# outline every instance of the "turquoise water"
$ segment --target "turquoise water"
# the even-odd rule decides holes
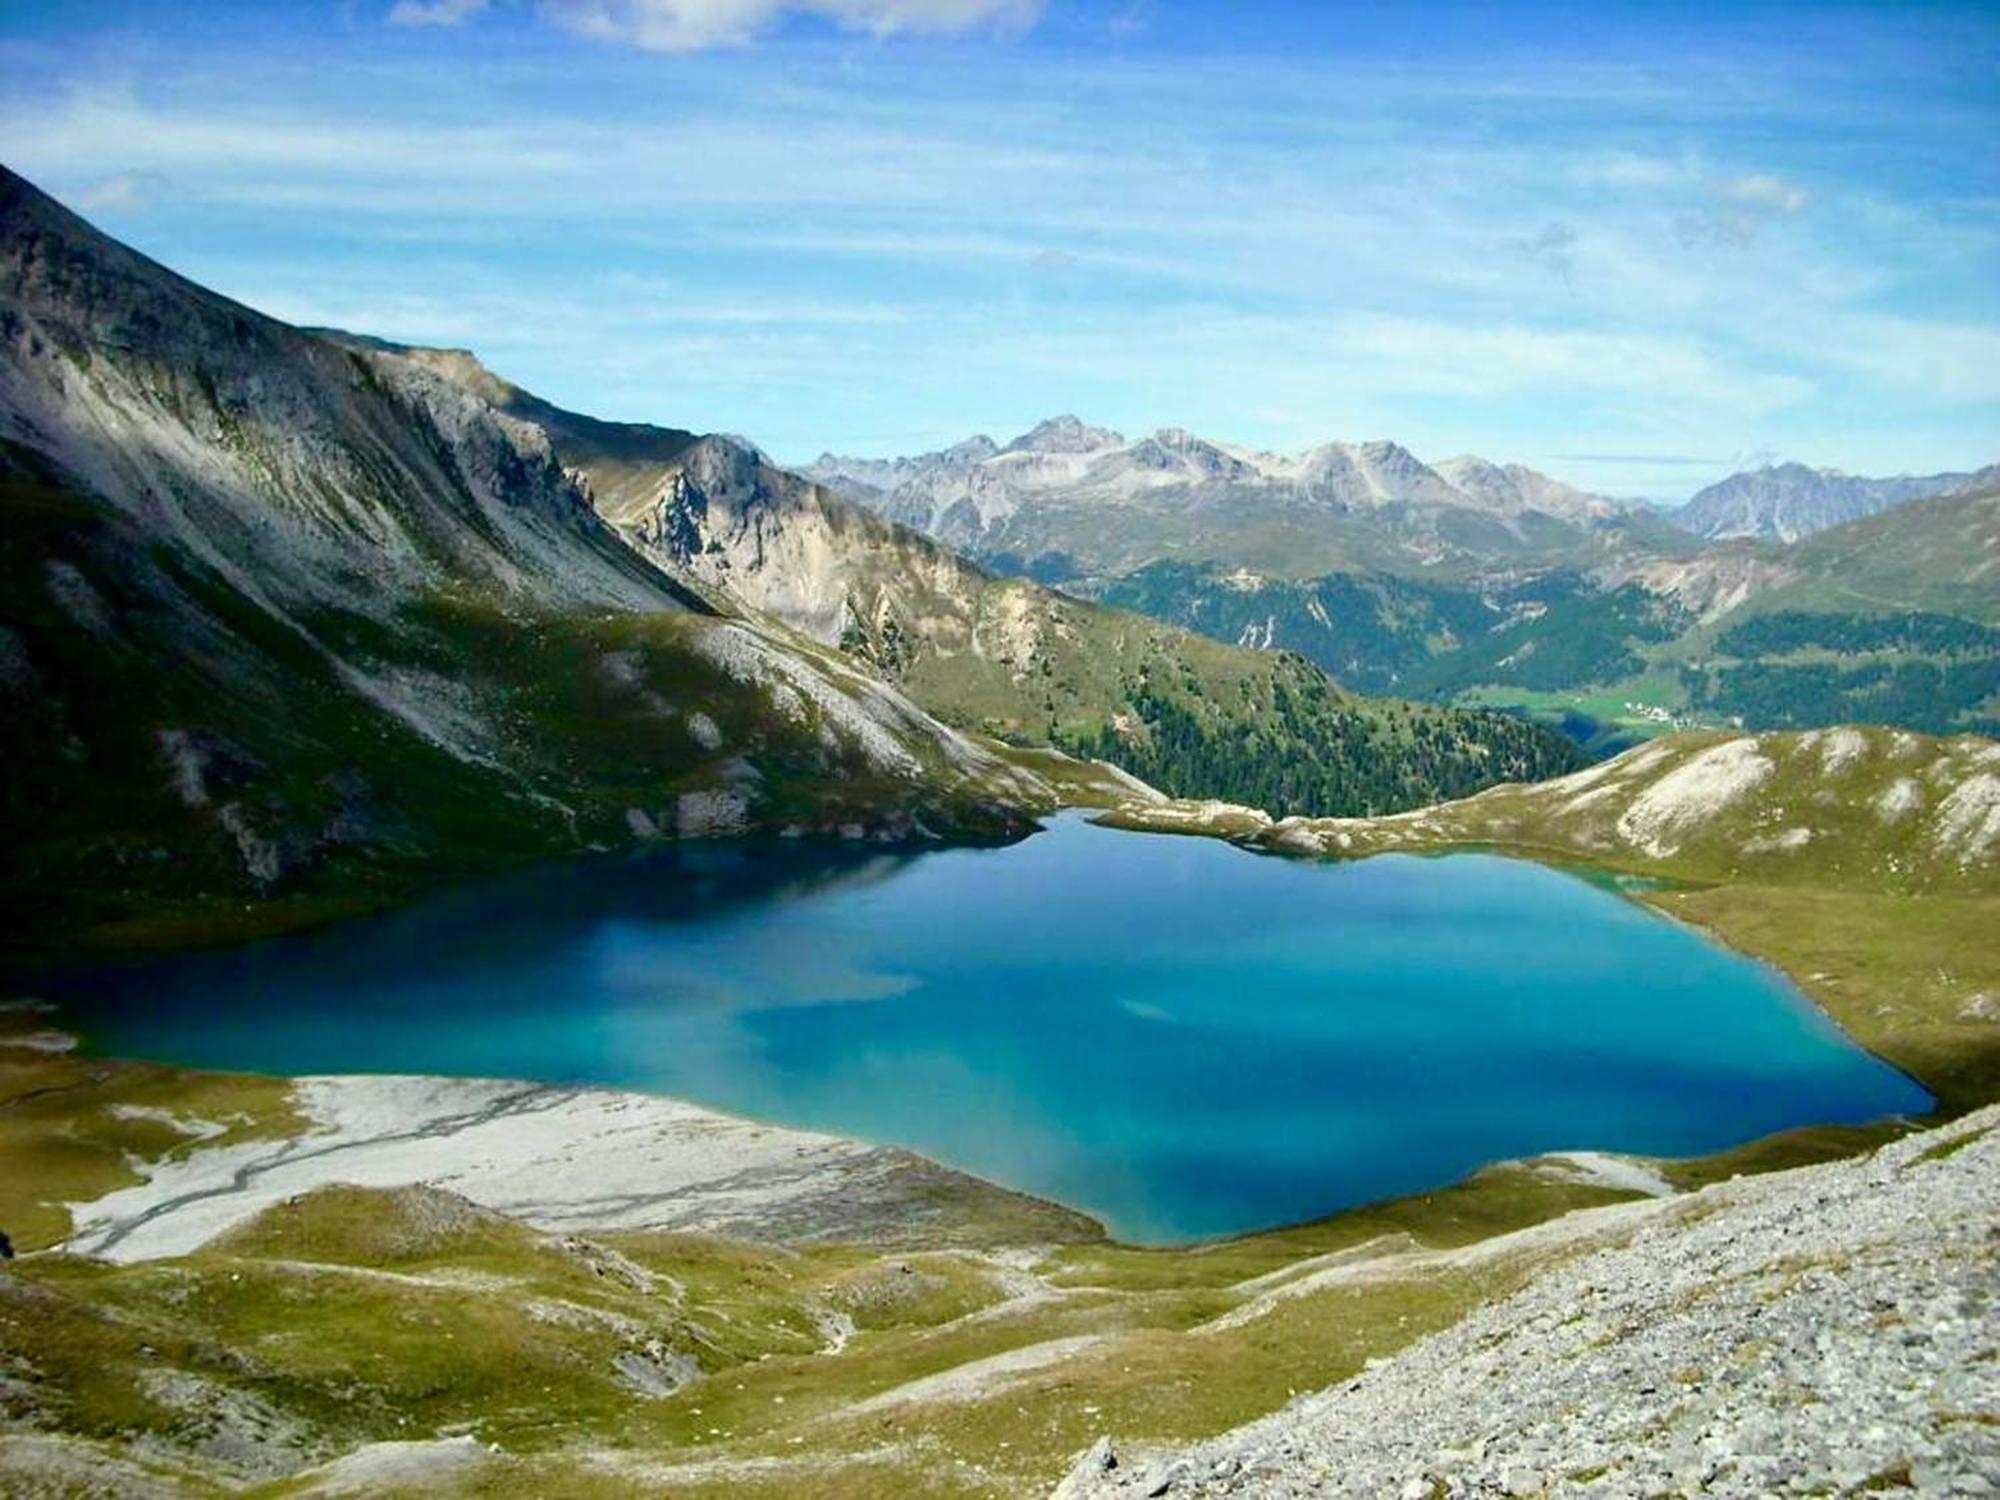
[[[1482,1162],[1565,1147],[1694,1154],[1794,1125],[1924,1110],[1924,1091],[1854,1046],[1780,978],[1577,877],[1484,854],[1311,865],[1251,854],[1215,841],[1103,831],[1071,814],[1018,846],[906,856],[776,843],[710,845],[546,866],[456,888],[395,913],[227,952],[44,977],[104,1053],[278,1073],[374,1071],[506,1076],[651,1089],[750,1115],[895,1144],[1094,1213],[1126,1237],[1153,1242],[1268,1227],[1451,1181]]]

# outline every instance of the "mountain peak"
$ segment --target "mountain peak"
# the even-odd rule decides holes
[[[1001,450],[991,437],[982,432],[961,441],[944,450],[944,458],[976,462],[993,456]]]
[[[1005,451],[1063,454],[1081,454],[1124,445],[1124,436],[1112,430],[1088,425],[1072,414],[1063,414],[1046,419],[1005,445]]]
[[[1788,461],[1729,476],[1697,493],[1685,506],[1669,515],[1677,526],[1709,539],[1756,538],[1786,542],[1877,513],[1912,500],[1961,491],[1979,480],[1976,474],[1960,473],[1872,478]]]

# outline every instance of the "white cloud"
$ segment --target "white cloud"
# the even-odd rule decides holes
[[[745,45],[789,15],[810,15],[828,20],[844,29],[881,36],[903,33],[954,34],[984,27],[1026,28],[1038,20],[1044,0],[541,0],[542,13],[557,24],[585,36],[665,52],[686,52],[712,47]]]
[[[1769,326],[1759,332],[1774,347],[1790,346],[1796,356],[1840,366],[1878,386],[1911,393],[1929,401],[2000,405],[2000,325],[1973,321],[1953,322],[1836,310],[1819,314],[1813,321]]]
[[[1964,458],[1912,448],[1984,423],[2000,393],[2000,329],[1972,274],[2000,254],[2000,223],[1989,210],[1865,196],[1830,170],[1807,187],[1769,172],[1770,161],[1633,133],[1492,140],[1428,120],[1393,129],[1393,99],[1441,90],[1461,109],[1461,79],[1336,73],[1355,110],[1329,118],[1321,74],[1091,58],[1087,65],[1007,51],[928,83],[897,61],[884,80],[867,48],[850,48],[841,68],[779,52],[707,59],[663,97],[648,57],[600,55],[589,109],[576,108],[567,62],[499,108],[483,89],[391,58],[370,78],[422,108],[376,109],[367,91],[269,69],[229,91],[150,75],[0,99],[11,162],[79,206],[142,206],[153,173],[221,227],[341,224],[312,255],[246,240],[240,263],[191,257],[182,268],[283,315],[477,347],[512,376],[581,408],[747,431],[784,452],[852,444],[858,432],[1029,424],[1045,400],[1130,429],[1170,422],[1282,447],[1334,436],[1395,436],[1424,451],[1697,453],[1767,441],[1854,469],[1951,468]],[[830,26],[990,23],[1021,7],[769,0],[690,4],[651,10],[733,23],[745,41],[802,14]],[[826,402],[793,394],[832,363],[876,373]],[[1679,470],[1603,474],[1665,494]],[[641,7],[598,0],[574,8],[629,21]],[[325,306],[305,307],[283,293],[306,285]],[[1937,303],[1918,274],[1956,291]]]
[[[1808,202],[1808,192],[1803,185],[1772,173],[1755,172],[1711,178],[1706,185],[1711,201],[1699,211],[1682,214],[1676,221],[1676,233],[1683,244],[1741,248],[1751,245],[1770,222],[1799,215]]]
[[[453,26],[461,24],[486,10],[491,0],[397,0],[387,15],[388,24],[406,26]]]
[[[1725,200],[1769,212],[1791,215],[1801,212],[1808,200],[1808,192],[1802,185],[1777,175],[1766,173],[1750,173],[1716,179],[1710,185],[1712,193]]]
[[[1385,388],[1472,399],[1527,395],[1558,399],[1578,393],[1599,393],[1756,415],[1810,400],[1814,385],[1794,375],[1759,370],[1716,357],[1695,338],[1664,332],[1555,330],[1522,325],[1469,325],[1414,318],[1372,317],[1353,321],[1341,330],[1340,341],[1350,356],[1360,356]]]
[[[1686,178],[1688,171],[1685,163],[1629,151],[1614,150],[1585,156],[1570,164],[1569,175],[1581,185],[1619,189],[1654,189],[1675,186]]]

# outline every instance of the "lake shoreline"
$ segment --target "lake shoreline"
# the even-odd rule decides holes
[[[535,1081],[532,1074],[483,1076],[414,1070],[324,1077],[249,1070],[292,1091],[307,1123],[280,1151],[231,1157],[187,1141],[153,1182],[79,1200],[71,1246],[85,1253],[128,1240],[169,1246],[148,1254],[176,1254],[204,1241],[187,1228],[228,1200],[227,1223],[239,1222],[266,1204],[326,1182],[439,1182],[483,1205],[553,1229],[687,1228],[750,1239],[810,1243],[844,1236],[868,1244],[991,1242],[990,1223],[1049,1242],[1095,1242],[1161,1252],[1323,1227],[1388,1203],[1458,1190],[1488,1174],[1522,1167],[1562,1175],[1583,1161],[1626,1165],[1576,1179],[1630,1192],[1709,1181],[1728,1164],[1788,1165],[1835,1156],[1947,1114],[1923,1075],[1851,1031],[1789,965],[1675,909],[1680,890],[1633,890],[1614,880],[1610,889],[1629,902],[1777,975],[1848,1041],[1925,1089],[1929,1115],[1894,1114],[1845,1125],[1804,1124],[1688,1156],[1602,1149],[1586,1135],[1525,1155],[1506,1155],[1327,1211],[1203,1235],[1122,1237],[1097,1213],[939,1155],[872,1142],[867,1132],[799,1129],[725,1105],[697,1104],[675,1091],[615,1082],[578,1088]],[[460,1169],[433,1152],[396,1177],[390,1138],[470,1141],[455,1120],[492,1142],[494,1122],[475,1118],[504,1093],[513,1119],[501,1159]],[[587,1175],[621,1187],[541,1205],[495,1181],[542,1164],[577,1161],[581,1152]],[[1157,808],[1170,832],[1206,832],[1244,811],[1215,805]],[[1583,861],[1487,844],[1475,851],[1554,865],[1572,875]],[[602,1114],[613,1107],[641,1116],[653,1133],[645,1139],[607,1127]],[[258,1194],[217,1182],[243,1167],[282,1186]],[[765,1176],[761,1190],[747,1195],[724,1184],[745,1174]],[[835,1199],[859,1188],[864,1202],[837,1212]],[[1232,839],[1245,853],[1297,853]],[[934,1210],[929,1223],[904,1211],[921,1202]],[[590,1197],[623,1205],[594,1212],[583,1205]],[[657,1205],[655,1217],[633,1216],[642,1200]],[[328,1170],[315,1174],[304,1163],[324,1157]],[[107,1063],[121,1050],[113,1039],[105,1048]]]
[[[593,1085],[909,1150],[982,1181],[1078,1208],[1130,1243],[1165,1247],[1258,1232],[1458,1182],[1483,1164],[1575,1149],[1670,1158],[1715,1151],[1778,1129],[1927,1109],[1931,1100],[1819,1021],[1778,977],[1572,879],[1487,855],[1314,870],[1221,847],[1122,837],[1071,813],[1011,850],[930,855],[709,845],[479,881],[423,907],[304,939],[182,960],[50,972],[45,982],[101,1054],[276,1076],[376,1073]],[[1255,1129],[1233,1123],[1249,1077],[1260,1078]],[[1721,1059],[1693,1035],[1737,1037],[1742,1052]],[[1462,1103],[1440,1118],[1425,1097],[1442,1086]],[[1554,1096],[1537,1080],[1552,1065],[1570,1082]]]
[[[1698,1156],[1674,1159],[1576,1146],[1487,1162],[1459,1179],[1287,1223],[1169,1243],[1121,1240],[1088,1213],[897,1147],[766,1122],[643,1090],[407,1074],[227,1075],[48,1047],[45,1029],[0,1036],[0,1057],[13,1063],[24,1052],[117,1068],[138,1066],[184,1076],[278,1085],[289,1090],[304,1128],[293,1135],[206,1146],[211,1121],[157,1111],[186,1144],[153,1161],[131,1163],[141,1180],[66,1205],[74,1225],[60,1241],[25,1252],[74,1254],[119,1264],[180,1257],[223,1239],[267,1210],[329,1186],[440,1188],[547,1233],[578,1235],[658,1230],[775,1245],[853,1244],[878,1250],[1087,1246],[1147,1256],[1172,1256],[1340,1230],[1388,1210],[1492,1192],[1505,1197],[1527,1179],[1622,1199],[1675,1195],[1717,1175],[1708,1168],[1774,1142],[1808,1138],[1778,1166],[1850,1156],[1859,1144],[1816,1150],[1809,1141],[1818,1131],[1849,1132],[1870,1146],[1923,1126],[1904,1117],[1847,1127],[1804,1126]],[[568,1180],[590,1187],[568,1194],[550,1185]]]

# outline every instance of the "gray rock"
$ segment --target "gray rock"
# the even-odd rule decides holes
[[[2000,1105],[1906,1138],[1864,1159],[1748,1178],[1574,1222],[1574,1242],[1527,1285],[1344,1383],[1134,1475],[1128,1470],[1075,1476],[1074,1500],[1144,1495],[1167,1473],[1175,1496],[1485,1497],[1502,1495],[1624,1497],[1851,1494],[1886,1489],[1923,1496],[1992,1495],[2000,1468],[2000,1428],[1978,1414],[2000,1410]]]

